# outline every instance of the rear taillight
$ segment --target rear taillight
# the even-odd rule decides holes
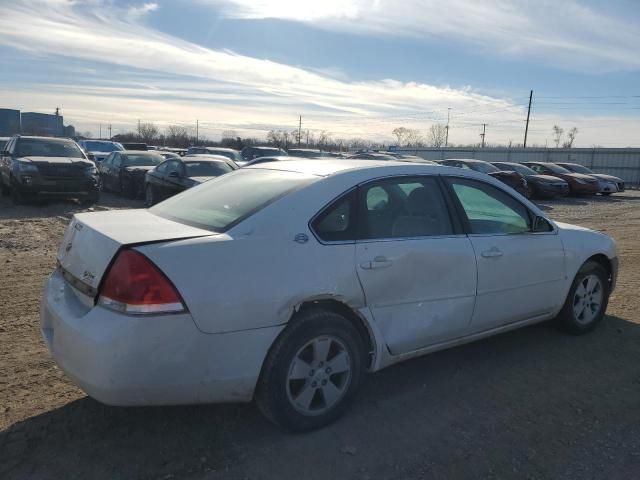
[[[130,314],[175,313],[185,311],[185,306],[177,290],[164,274],[145,256],[135,250],[121,250],[117,257],[107,273],[99,293],[98,304],[110,309],[120,312]]]

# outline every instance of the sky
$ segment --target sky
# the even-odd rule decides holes
[[[488,145],[522,144],[530,89],[533,93],[528,145],[553,146],[552,126],[579,129],[574,146],[640,147],[640,2],[636,0],[401,0],[157,0],[152,2],[121,0],[0,0],[0,108],[15,108],[24,111],[52,112],[59,106],[66,123],[95,136],[112,134],[135,130],[137,122],[152,122],[161,129],[180,124],[194,134],[197,120],[200,137],[219,140],[224,131],[234,130],[238,135],[263,138],[270,129],[295,130],[302,115],[302,129],[316,135],[323,130],[335,138],[359,137],[394,144],[392,130],[397,127],[415,128],[425,135],[432,124],[446,124],[449,115],[450,144],[477,144],[484,125]]]

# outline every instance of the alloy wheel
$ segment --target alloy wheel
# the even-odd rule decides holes
[[[602,307],[603,297],[603,287],[601,281],[597,275],[592,274],[584,277],[578,285],[575,291],[573,301],[573,312],[575,320],[579,323],[585,325],[593,321],[598,315]]]
[[[328,411],[341,400],[348,390],[352,375],[352,360],[348,350],[343,342],[334,336],[321,336],[313,339],[304,345],[296,354],[291,362],[287,376],[286,386],[288,398],[294,408],[304,415],[311,416],[320,415]]]

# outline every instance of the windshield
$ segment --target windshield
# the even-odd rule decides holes
[[[575,164],[569,164],[571,165],[567,165],[567,167],[560,167],[562,168],[566,168],[573,172],[577,173],[588,174],[592,174],[593,172],[589,169],[588,168],[581,165]]]
[[[323,154],[319,151],[307,150],[299,150],[291,149],[293,150],[289,150],[289,154],[294,156],[306,158],[312,158],[321,157],[322,155]]]
[[[123,166],[127,167],[136,166],[155,166],[164,161],[164,157],[158,154],[128,154],[125,156],[123,156]]]
[[[537,173],[533,170],[526,166],[517,164],[500,164],[500,167],[503,167],[505,171],[506,170],[510,170],[514,171],[523,175],[537,175]]]
[[[222,162],[197,161],[184,162],[186,170],[186,176],[190,177],[209,176],[219,176],[233,170],[233,168],[227,164]]]
[[[258,149],[254,151],[254,156],[258,157],[275,156],[287,156],[288,154],[284,151],[280,149],[271,149],[265,148],[267,149]]]
[[[106,142],[88,141],[82,142],[86,151],[93,152],[102,152],[123,151],[124,149],[120,144],[113,142]]]
[[[70,140],[50,138],[52,139],[27,138],[23,137],[17,141],[16,156],[21,157],[35,156],[50,157],[86,158],[83,152],[76,143]]]
[[[558,165],[549,163],[543,164],[550,170],[555,173],[566,174],[571,172],[565,168],[562,167]]]
[[[240,169],[188,190],[161,203],[150,209],[150,212],[159,216],[183,223],[217,232],[224,232],[236,224],[287,194],[318,179],[319,177],[293,172],[262,169]]]
[[[480,162],[471,162],[467,164],[471,169],[484,173],[492,173],[497,172],[500,170],[496,167],[488,163]]]

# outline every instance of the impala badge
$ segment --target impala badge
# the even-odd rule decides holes
[[[65,252],[69,252],[70,251],[72,247],[72,243],[70,242],[66,245],[65,250]]]
[[[296,242],[302,244],[306,243],[309,239],[309,238],[306,234],[302,233],[300,233],[295,235],[294,240]]]

